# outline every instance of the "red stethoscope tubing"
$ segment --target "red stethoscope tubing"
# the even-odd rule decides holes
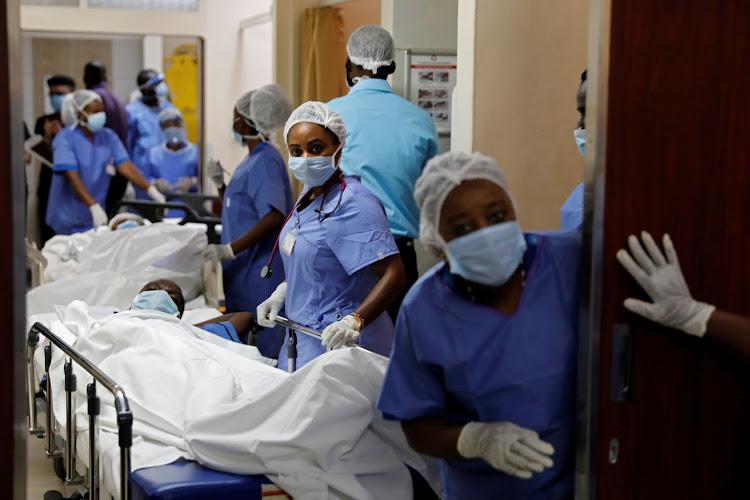
[[[261,278],[271,277],[271,266],[278,249],[281,234],[281,230],[276,240],[267,264],[261,271]],[[330,180],[326,183],[327,185],[324,190],[324,195],[328,191],[333,184],[338,180],[341,184],[340,191],[344,191],[346,183],[343,173],[339,173],[339,176]],[[311,188],[302,196],[301,196],[287,217],[282,227],[282,231],[300,204],[307,196],[313,188]]]

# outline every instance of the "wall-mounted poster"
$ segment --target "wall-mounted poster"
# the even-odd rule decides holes
[[[456,84],[457,58],[456,54],[439,54],[417,53],[406,51],[406,55],[408,62],[408,96],[409,100],[427,112],[432,118],[438,133],[450,133],[451,127],[451,94]]]

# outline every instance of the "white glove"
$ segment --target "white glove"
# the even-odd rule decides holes
[[[632,235],[627,239],[632,256],[625,249],[620,249],[616,255],[619,262],[641,286],[654,302],[651,303],[631,298],[624,300],[624,306],[629,310],[659,324],[684,331],[689,334],[701,337],[705,334],[708,321],[714,310],[714,306],[693,300],[681,270],[673,244],[668,234],[663,235],[663,242],[666,259],[650,234],[644,231],[641,235],[646,252],[641,245],[637,237]]]
[[[155,186],[161,193],[168,193],[172,192],[173,187],[166,179],[162,178],[158,178],[151,182],[151,186]]]
[[[214,262],[218,262],[230,259],[234,259],[235,255],[230,244],[223,245],[219,244],[210,244],[200,252],[200,256],[205,259]]]
[[[265,327],[274,327],[276,324],[275,320],[280,310],[284,307],[287,288],[287,282],[282,282],[271,295],[271,296],[256,307],[256,320],[259,325]]]
[[[99,203],[95,203],[95,204],[89,207],[92,216],[93,222],[93,227],[99,227],[97,226],[107,225],[108,221],[108,218],[106,213]]]
[[[206,167],[206,171],[209,178],[216,185],[217,189],[221,189],[224,185],[224,172],[222,167],[219,161],[212,159],[208,163]]]
[[[166,201],[166,197],[153,185],[151,185],[147,190],[147,194],[149,195],[152,200],[161,203],[165,203]]]
[[[354,342],[360,337],[359,322],[353,316],[349,315],[327,326],[322,333],[322,345],[328,345],[331,349],[339,348]]]
[[[459,454],[465,458],[481,458],[494,468],[520,478],[527,479],[532,478],[532,472],[540,472],[553,466],[553,461],[550,457],[554,452],[552,445],[540,439],[537,433],[509,422],[495,422],[491,423],[471,422],[463,427],[459,436],[457,448]]]
[[[197,183],[197,177],[179,177],[174,187],[177,192],[187,192],[191,190]]]

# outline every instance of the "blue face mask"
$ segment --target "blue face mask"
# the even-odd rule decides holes
[[[135,228],[139,227],[139,225],[136,221],[132,220],[131,220],[120,223],[121,224],[117,225],[116,230],[126,229],[131,228]]]
[[[164,99],[168,97],[169,93],[168,84],[167,86],[166,82],[162,81],[154,89],[157,96],[158,97]]]
[[[53,109],[57,112],[61,112],[62,106],[65,96],[66,95],[54,95],[50,97],[50,103]]]
[[[163,132],[167,145],[179,145],[184,143],[186,139],[186,134],[185,130],[181,127],[167,127]]]
[[[107,121],[105,111],[99,112],[88,115],[84,112],[87,117],[87,123],[80,123],[87,128],[92,132],[96,132],[102,129],[105,125]]]
[[[179,317],[179,312],[175,303],[166,291],[162,290],[154,290],[142,292],[135,298],[131,307],[132,310],[153,310],[158,311]]]
[[[526,243],[518,221],[509,221],[481,229],[455,239],[446,244],[446,250],[451,272],[473,282],[491,286],[499,286],[505,284],[517,269],[521,262],[526,248]]]
[[[585,129],[574,129],[574,135],[577,146],[581,155],[584,156],[586,139],[586,133]]]
[[[236,142],[238,142],[241,146],[245,146],[246,145],[243,136],[234,130],[233,126],[232,129],[233,136]]]
[[[294,176],[307,187],[315,187],[323,185],[333,174],[336,170],[335,157],[341,148],[341,144],[336,150],[332,156],[300,157],[289,157],[289,167]]]

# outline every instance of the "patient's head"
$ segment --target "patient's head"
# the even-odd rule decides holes
[[[184,311],[185,305],[184,297],[180,288],[175,282],[165,279],[160,279],[148,283],[144,286],[133,304],[133,309],[151,309],[165,312],[170,314],[174,312],[168,302],[165,302],[162,294],[144,294],[144,292],[149,292],[162,291],[166,293],[175,305],[178,313],[178,317],[181,317]]]
[[[142,226],[144,225],[144,219],[136,214],[124,212],[114,216],[109,222],[109,228],[112,230],[126,229],[127,228]]]

